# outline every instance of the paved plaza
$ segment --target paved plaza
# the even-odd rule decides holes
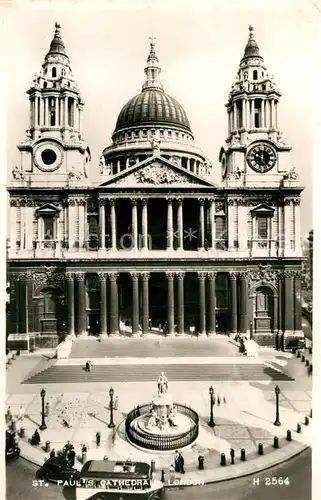
[[[157,392],[157,378],[151,380],[150,375],[158,376],[163,367],[183,367],[186,371],[186,377],[175,381],[165,372],[169,380],[169,389],[174,401],[190,407],[197,411],[200,419],[199,436],[191,446],[182,450],[186,467],[185,479],[193,481],[213,481],[240,475],[281,462],[311,445],[312,419],[304,426],[305,417],[309,415],[312,407],[311,379],[304,364],[292,354],[278,352],[271,349],[261,349],[259,358],[249,358],[238,356],[212,357],[199,355],[202,348],[194,350],[196,357],[168,358],[127,358],[118,356],[93,359],[94,367],[92,373],[87,373],[82,369],[86,359],[76,358],[65,360],[50,359],[52,354],[48,353],[42,360],[35,356],[32,362],[28,355],[22,356],[7,371],[9,380],[18,370],[20,364],[24,368],[21,380],[12,385],[6,396],[6,407],[10,407],[13,414],[17,416],[22,405],[26,414],[17,426],[25,428],[26,438],[21,439],[22,453],[40,465],[48,454],[43,451],[46,440],[56,450],[62,449],[68,440],[74,444],[77,457],[77,466],[80,467],[81,447],[85,444],[88,450],[87,459],[99,458],[140,460],[149,462],[154,458],[157,471],[164,469],[166,474],[173,460],[173,452],[147,452],[132,446],[126,438],[124,424],[128,412],[138,405],[150,403]],[[41,380],[37,383],[32,379],[53,369],[62,370],[67,367],[80,369],[87,378],[75,380]],[[41,405],[40,390],[46,388],[46,400],[50,405],[50,414],[46,421],[47,429],[41,432],[41,445],[37,447],[30,446],[28,440],[41,422]],[[223,382],[214,378],[190,380],[188,374],[196,367],[207,374],[216,373],[215,366],[232,375]],[[129,367],[142,369],[148,381],[120,381],[123,371]],[[115,379],[95,382],[94,373],[100,367],[112,368],[120,375]],[[111,384],[118,399],[118,405],[114,413],[115,429],[110,429],[109,390]],[[247,366],[249,371],[257,374],[258,379],[242,380],[233,376],[235,366]],[[209,427],[209,388],[212,384],[215,397],[214,413],[215,428]],[[280,427],[273,426],[276,414],[274,389],[277,382],[280,388]],[[205,471],[197,470],[197,459],[200,453],[205,457]],[[226,454],[228,467],[220,467],[221,452]],[[235,449],[235,465],[230,465],[230,447]],[[243,447],[246,451],[247,462],[240,462],[240,451]],[[257,456],[258,443],[263,443],[264,456]],[[96,447],[95,436],[98,430],[101,434],[101,445]],[[275,435],[279,437],[279,449],[272,448]],[[285,440],[288,428],[292,431],[292,442]],[[67,428],[62,424],[67,415],[72,427]],[[274,369],[268,377],[262,366]],[[295,380],[294,373],[300,373],[300,384]],[[298,422],[303,429],[300,434],[296,432]],[[29,372],[24,365],[29,362]]]

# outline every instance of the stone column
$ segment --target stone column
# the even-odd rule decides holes
[[[44,125],[47,126],[49,125],[49,98],[47,97],[44,98],[45,104],[45,118]]]
[[[117,175],[120,171],[120,161],[118,158],[117,163]]]
[[[68,335],[73,335],[75,332],[75,312],[74,299],[75,301],[74,292],[74,274],[69,272],[67,272],[65,276],[66,276],[67,284],[67,292],[68,314]]]
[[[278,334],[278,299],[277,295],[274,295],[273,300],[273,315],[274,313],[273,320],[273,329],[274,333]]]
[[[242,123],[239,125],[243,128],[247,127],[246,126],[246,101],[244,98],[242,101]]]
[[[167,198],[168,205],[167,208],[167,249],[173,249],[173,213],[172,200],[171,198]]]
[[[200,209],[200,248],[203,249],[204,249],[205,231],[205,227],[204,208],[204,199],[199,199]]]
[[[240,333],[246,334],[249,329],[248,316],[248,279],[247,272],[240,272],[240,287],[239,310]]]
[[[235,131],[237,128],[237,113],[236,102],[234,102],[233,105],[233,130]]]
[[[211,335],[216,334],[216,279],[217,273],[215,272],[209,272],[207,274],[209,281],[209,312],[208,319],[209,317],[208,335]]]
[[[105,200],[103,199],[99,199],[99,223],[100,235],[99,248],[101,249],[105,249]]]
[[[118,297],[118,286],[117,282],[118,274],[116,273],[109,273],[110,287],[110,335],[117,335],[119,332],[119,323],[118,302],[119,298]]]
[[[142,279],[142,312],[142,330],[143,334],[148,333],[149,329],[149,273],[144,271],[141,275]]]
[[[237,273],[234,271],[232,271],[228,274],[230,275],[231,295],[231,306],[230,310],[231,318],[231,333],[235,334],[236,332],[237,334],[237,285],[236,281],[237,277]]]
[[[234,212],[235,208],[234,207],[234,200],[230,199],[229,201],[228,199],[228,217],[227,221],[228,229],[228,249],[233,251],[234,247]]]
[[[19,328],[19,333],[28,333],[28,313],[27,290],[27,273],[21,273],[18,277],[18,284],[17,288],[18,296],[18,306]]]
[[[177,272],[176,275],[178,279],[178,314],[177,329],[177,333],[180,334],[184,334],[185,332],[184,319],[184,282],[185,272]]]
[[[79,272],[74,274],[77,280],[78,292],[78,334],[82,334],[86,333],[86,307],[85,284],[85,272]]]
[[[107,280],[108,274],[105,272],[98,272],[98,275],[100,287],[100,332],[102,336],[107,336]]]
[[[206,273],[202,272],[198,272],[199,288],[199,305],[200,309],[199,324],[199,330],[198,335],[201,336],[206,335],[206,308],[205,289],[205,285]]]
[[[137,273],[131,273],[132,283],[132,335],[138,335],[139,331],[139,284],[138,280],[139,278],[139,274]]]
[[[117,246],[116,245],[116,211],[115,206],[116,200],[114,199],[110,199],[110,207],[111,227],[111,248],[112,250],[116,250]]]
[[[294,271],[294,304],[295,308],[294,323],[294,331],[297,332],[302,332],[302,319],[301,298],[301,273],[300,271],[296,271],[295,273]]]
[[[250,100],[250,128],[253,129],[254,127],[254,100],[252,100],[254,99]]]
[[[294,304],[294,295],[292,271],[287,271],[287,269],[284,273],[284,303],[285,307],[284,316],[284,327],[285,333],[292,334],[294,327],[294,312],[293,308]]]
[[[142,247],[144,250],[148,249],[148,200],[143,198],[142,203]]]
[[[264,126],[264,101],[265,100],[261,99],[261,113],[260,128],[263,128]]]
[[[71,250],[74,244],[75,224],[75,212],[74,214],[75,208],[75,200],[68,200],[68,244],[69,250]]]
[[[213,251],[215,248],[215,203],[213,199],[211,200],[210,201],[210,219],[211,243],[211,247]]]
[[[39,104],[38,98],[39,99],[37,95],[35,98],[35,110],[34,125],[36,129],[39,125],[38,118],[38,112],[39,114],[38,110]]]
[[[295,232],[295,250],[300,256],[301,252],[301,233],[300,212],[300,199],[295,199],[293,200],[294,206],[294,222],[295,228],[294,226]]]
[[[178,249],[183,249],[183,200],[180,198],[176,201],[178,201],[177,222],[178,232]]]
[[[172,272],[167,272],[166,274],[168,282],[168,328],[167,335],[173,335],[174,333],[174,278],[175,274]]]
[[[134,197],[131,201],[132,201],[132,243],[131,248],[135,250],[137,249],[138,230],[137,213],[137,201]]]
[[[68,127],[68,98],[66,95],[64,98],[64,127]]]
[[[79,248],[84,248],[85,244],[85,201],[84,199],[80,199],[78,200],[79,214]]]
[[[272,99],[268,102],[270,102],[270,126],[271,128],[274,127],[274,112],[273,114],[274,106],[274,99]]]
[[[60,124],[59,123],[59,101],[58,97],[53,98],[55,99],[55,125],[57,128]]]

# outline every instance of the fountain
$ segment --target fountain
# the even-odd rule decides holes
[[[168,393],[168,381],[163,371],[158,380],[158,393],[153,399],[151,403],[139,406],[130,412],[126,419],[126,431],[128,439],[134,444],[144,448],[158,450],[171,450],[181,448],[190,444],[198,437],[199,425],[198,416],[196,412],[184,405],[173,402],[172,395]]]

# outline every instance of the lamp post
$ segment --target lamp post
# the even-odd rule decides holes
[[[44,430],[48,428],[47,427],[45,423],[45,399],[46,393],[45,389],[42,389],[40,393],[40,395],[42,399],[42,420],[41,424],[39,428],[40,430]]]
[[[280,389],[277,385],[275,388],[276,402],[276,419],[274,423],[275,426],[280,426],[281,424],[279,417],[279,399]]]
[[[115,426],[114,422],[113,421],[113,403],[114,389],[111,387],[109,391],[110,399],[110,422],[108,426],[110,428],[114,428]]]
[[[253,322],[251,319],[250,324],[250,339],[254,338],[253,337]]]
[[[213,398],[214,390],[212,386],[209,388],[210,400],[210,420],[208,424],[210,427],[214,427],[216,425],[213,418]]]

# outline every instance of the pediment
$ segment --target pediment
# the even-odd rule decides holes
[[[252,209],[251,212],[255,214],[256,215],[273,215],[274,211],[274,208],[266,204],[260,204]]]
[[[193,185],[193,187],[200,186],[200,187],[209,186],[213,187],[216,184],[201,176],[197,175],[159,156],[154,156],[118,174],[114,175],[104,182],[101,186],[107,186],[120,185],[128,187],[137,186],[164,186],[168,185],[175,186],[181,186],[188,187],[188,185]]]
[[[54,205],[50,203],[47,203],[36,209],[36,213],[39,215],[56,215],[59,211],[60,213],[60,209]]]

